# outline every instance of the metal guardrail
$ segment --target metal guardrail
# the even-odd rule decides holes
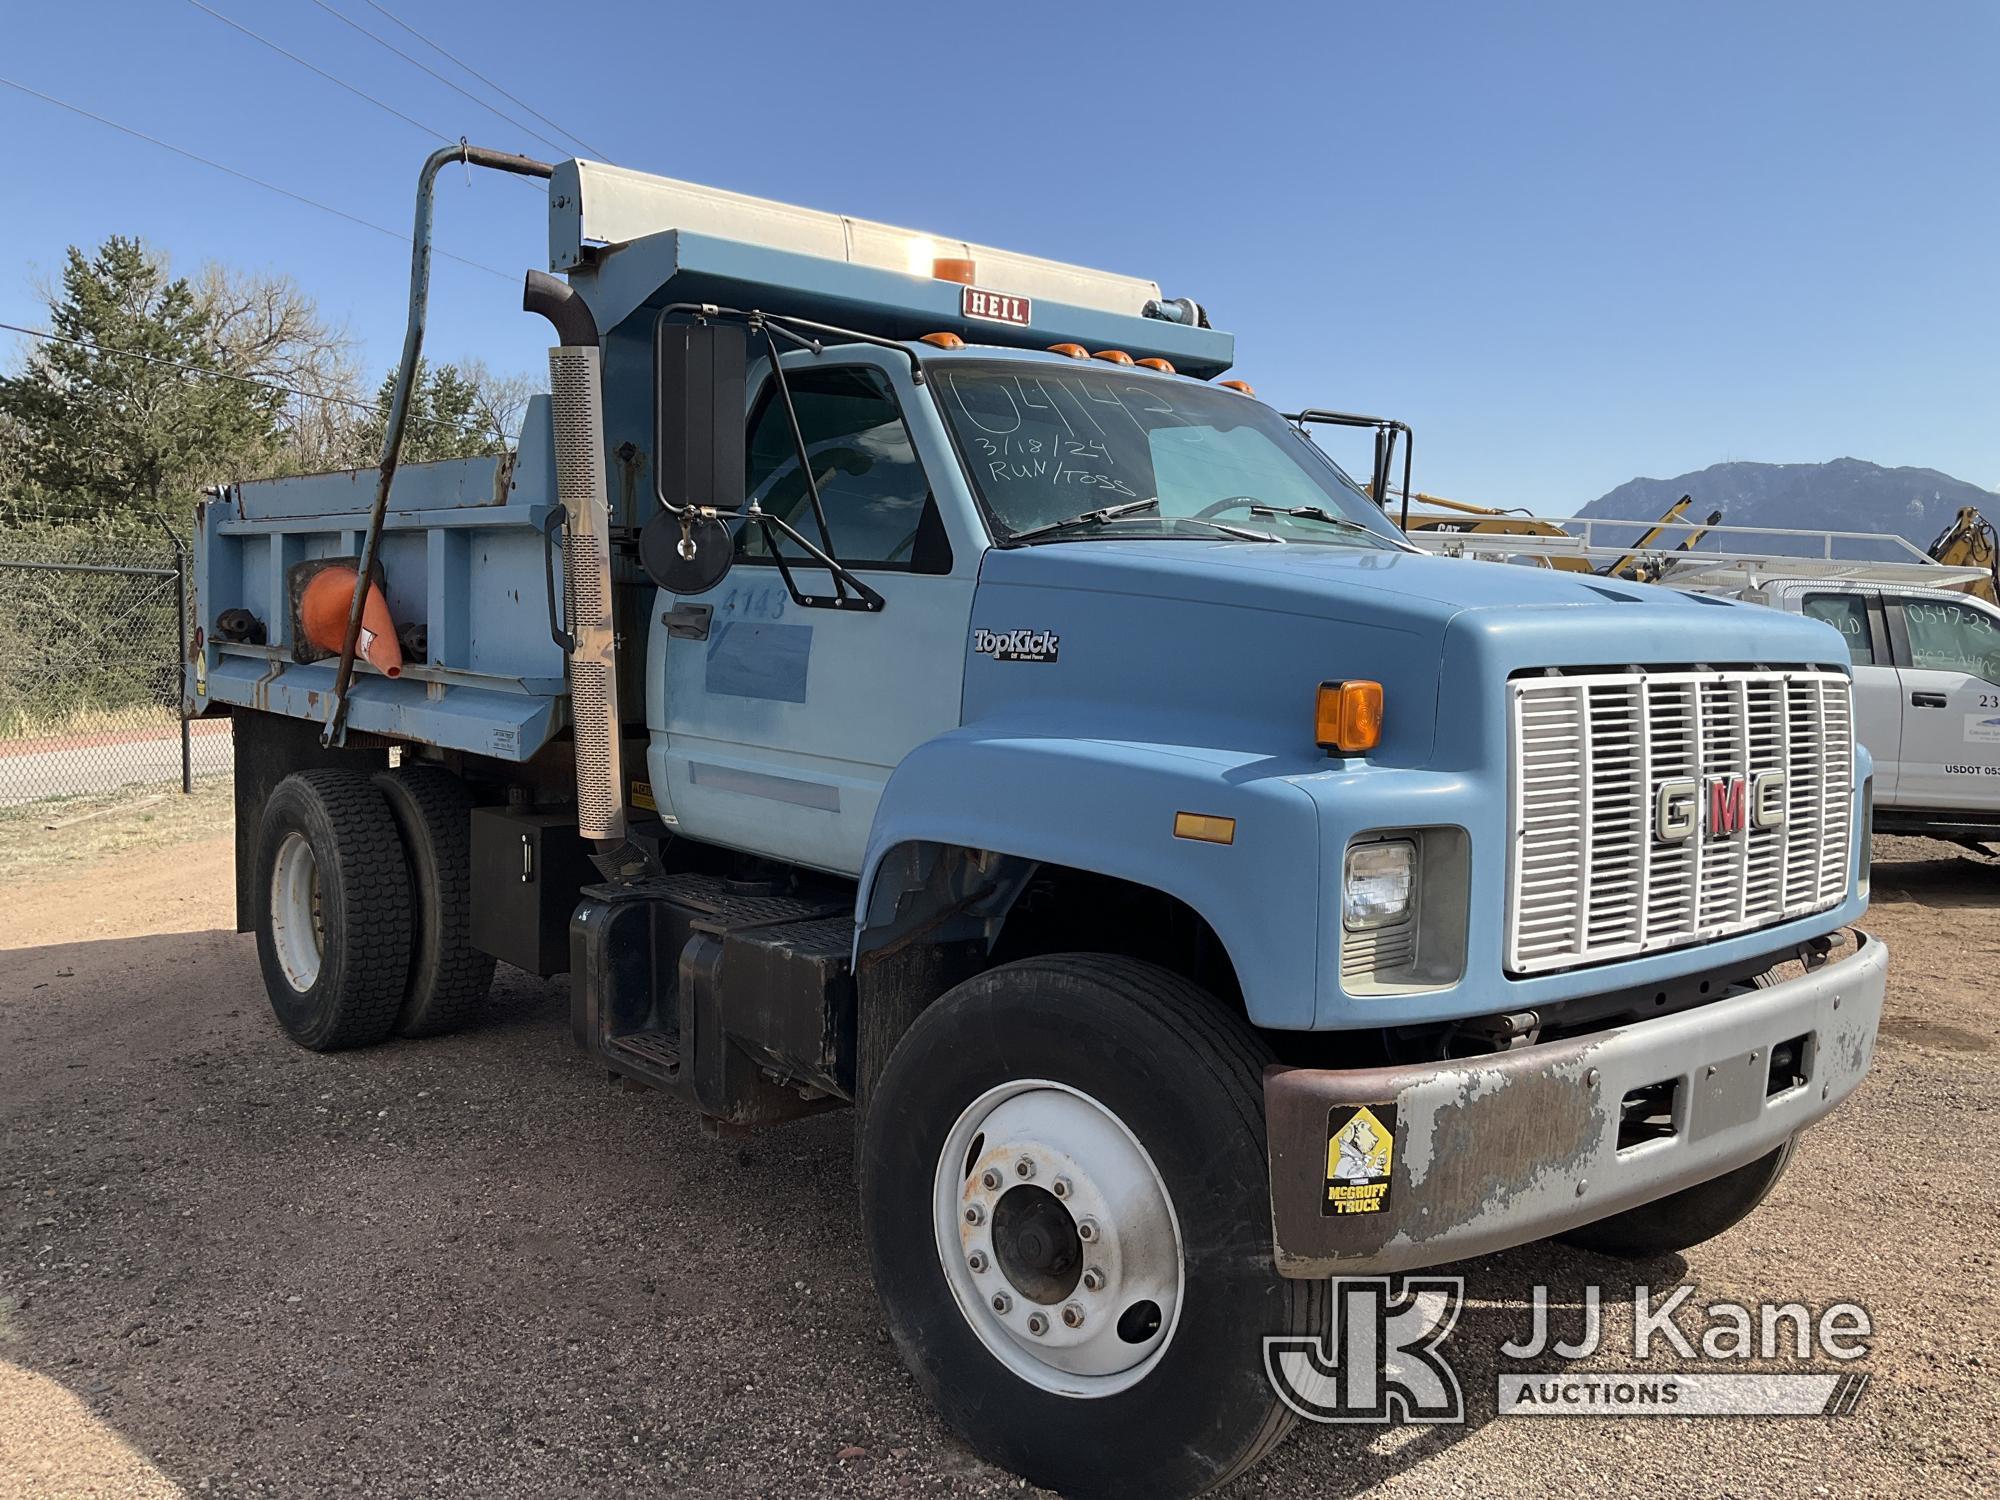
[[[1716,583],[1725,572],[1739,582],[1758,574],[1844,579],[1945,588],[1987,577],[1985,569],[1936,563],[1909,539],[1889,533],[1718,525],[1704,528],[1692,521],[1676,522],[1654,546],[1634,551],[1631,535],[1644,532],[1651,523],[1621,518],[1536,517],[1566,530],[1566,536],[1419,528],[1408,533],[1410,542],[1434,554],[1502,561],[1533,561],[1549,567],[1556,559],[1578,559],[1598,571],[1622,560],[1663,565],[1661,581],[1682,585],[1694,582]],[[1691,550],[1678,551],[1677,538],[1689,529],[1700,529],[1703,541]],[[1840,543],[1850,552],[1872,548],[1888,555],[1874,558],[1840,555]],[[1730,546],[1734,537],[1766,541],[1766,546]],[[1597,540],[1601,531],[1613,532],[1614,540]],[[1467,524],[1488,518],[1474,515]]]

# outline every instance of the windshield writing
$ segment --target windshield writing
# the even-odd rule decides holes
[[[975,486],[1004,536],[1126,501],[1156,498],[1157,506],[1118,520],[1115,535],[1215,535],[1213,527],[1176,525],[1200,517],[1299,540],[1370,546],[1396,544],[1396,532],[1364,494],[1276,413],[1250,398],[1187,380],[1099,370],[956,362],[935,367],[934,382]],[[1367,527],[1367,534],[1284,512],[1299,509],[1321,510]]]

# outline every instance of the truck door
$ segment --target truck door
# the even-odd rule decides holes
[[[1896,806],[1901,773],[1903,722],[1899,676],[1892,662],[1880,597],[1852,587],[1840,590],[1808,591],[1800,599],[1799,612],[1839,628],[1848,647],[1853,670],[1855,733],[1874,761],[1876,806]]]
[[[2000,809],[2000,612],[1979,599],[1938,593],[1887,596],[1889,628],[1897,649],[1902,727],[1901,805],[1912,808],[1989,811]]]
[[[746,483],[751,496],[850,568],[885,600],[879,613],[831,607],[833,580],[787,540],[779,544],[805,604],[788,589],[762,529],[745,524],[736,538],[737,564],[718,586],[699,596],[658,595],[648,664],[649,771],[666,789],[679,832],[705,841],[844,874],[858,874],[877,803],[890,772],[914,746],[960,723],[966,635],[982,542],[944,433],[928,403],[912,399],[908,361],[890,350],[787,354],[783,365],[825,513],[831,544],[820,536],[789,421],[767,371],[753,368]]]

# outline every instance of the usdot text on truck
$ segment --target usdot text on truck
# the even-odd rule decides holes
[[[1870,763],[1853,738],[1849,650],[1827,624],[1728,600],[1418,553],[1379,504],[1401,424],[1269,408],[1232,375],[1234,337],[1153,283],[601,166],[453,147],[427,162],[419,189],[411,321],[380,471],[228,483],[200,508],[189,711],[233,718],[238,899],[281,1028],[308,1049],[444,1033],[474,1017],[498,962],[568,979],[574,1042],[615,1074],[681,1097],[720,1133],[855,1108],[861,1217],[888,1331],[923,1391],[983,1456],[1071,1495],[1194,1495],[1255,1465],[1293,1420],[1263,1373],[1264,1338],[1321,1332],[1328,1277],[1421,1269],[1556,1235],[1615,1255],[1650,1256],[1713,1236],[1747,1215],[1870,1064],[1886,954],[1855,926],[1867,898]],[[508,456],[397,466],[399,437],[423,333],[434,176],[459,163],[549,179],[550,269],[528,274],[524,305],[554,328],[549,383]],[[1376,427],[1376,474],[1357,484],[1310,437],[1322,420]]]

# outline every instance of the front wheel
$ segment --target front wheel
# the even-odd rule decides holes
[[[1292,1419],[1263,1373],[1263,1339],[1304,1333],[1317,1305],[1314,1285],[1278,1277],[1273,1260],[1261,1075],[1270,1053],[1244,1020],[1186,981],[1151,964],[1076,955],[1026,960],[973,978],[928,1007],[897,1046],[870,1101],[863,1128],[862,1205],[877,1289],[902,1358],[949,1422],[986,1458],[1068,1496],[1195,1496],[1251,1467],[1282,1439]]]
[[[1760,1205],[1788,1166],[1797,1140],[1795,1136],[1764,1157],[1711,1180],[1556,1236],[1560,1241],[1615,1258],[1645,1260],[1682,1250],[1716,1237],[1743,1220]]]

